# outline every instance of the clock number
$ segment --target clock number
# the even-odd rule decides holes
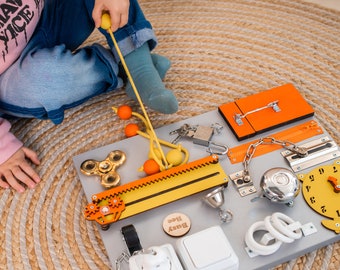
[[[336,166],[333,166],[333,173],[337,173],[338,171]]]
[[[312,204],[316,202],[315,197],[310,197],[310,201]]]
[[[326,207],[327,206],[321,206],[321,210],[323,214],[324,213],[327,212]]]
[[[312,173],[309,177],[309,178],[312,183],[315,179],[313,174]]]
[[[322,168],[319,168],[319,173],[322,175],[324,172],[324,168],[320,167]]]
[[[311,187],[312,186],[308,185],[306,186],[305,187],[307,192],[310,192],[311,188]]]
[[[338,217],[340,217],[340,210],[336,210],[336,214],[337,212]]]

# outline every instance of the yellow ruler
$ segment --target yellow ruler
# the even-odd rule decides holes
[[[95,221],[102,226],[105,230],[108,225],[114,222],[177,200],[208,189],[214,187],[227,184],[228,178],[220,164],[217,155],[212,155],[207,157],[179,166],[131,182],[124,185],[107,190],[97,194],[92,195],[92,202],[86,206],[84,213],[85,219]]]

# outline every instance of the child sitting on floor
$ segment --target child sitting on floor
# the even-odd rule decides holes
[[[8,115],[32,118],[49,119],[56,124],[62,123],[64,116],[64,110],[78,105],[96,95],[122,87],[123,83],[120,74],[120,60],[113,47],[112,41],[108,33],[101,28],[101,32],[106,36],[111,51],[98,44],[77,49],[83,43],[96,27],[100,27],[102,12],[110,12],[111,27],[144,104],[150,108],[162,113],[169,114],[176,112],[178,108],[178,103],[173,93],[165,88],[162,79],[170,66],[169,59],[149,52],[158,44],[151,25],[145,18],[137,0],[59,0],[0,0],[0,48],[1,52],[0,65],[0,116]],[[24,192],[24,187],[33,188],[41,180],[29,163],[39,164],[39,159],[35,152],[27,148],[10,133],[10,124],[5,118],[0,118],[0,187],[7,188],[12,187],[19,192]],[[126,86],[126,92],[132,98],[136,98],[129,81]]]

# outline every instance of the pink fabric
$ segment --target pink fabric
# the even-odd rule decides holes
[[[39,20],[41,12],[40,2],[44,0],[24,0],[20,1],[6,0],[0,0],[0,75],[18,58],[30,39]]]
[[[4,163],[7,160],[23,145],[13,134],[9,131],[11,127],[10,123],[6,120],[2,118],[0,118],[0,164]]]

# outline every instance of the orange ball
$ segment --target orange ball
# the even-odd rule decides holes
[[[130,106],[126,105],[123,105],[119,107],[117,111],[117,115],[123,120],[127,120],[127,119],[131,118],[132,114],[132,108]]]
[[[146,161],[145,162],[143,166],[143,168],[144,172],[148,175],[151,175],[159,172],[160,170],[160,168],[156,161],[154,159],[150,159]]]
[[[133,123],[131,123],[125,126],[125,131],[124,129],[126,137],[132,137],[138,134],[137,133],[137,132],[139,129],[138,125]]]

